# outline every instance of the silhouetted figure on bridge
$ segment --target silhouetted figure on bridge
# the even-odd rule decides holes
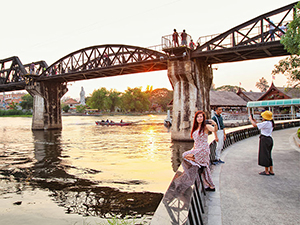
[[[268,25],[269,29],[270,39],[271,41],[275,41],[275,37],[274,32],[275,32],[275,28],[273,24],[274,24],[273,21],[268,18],[267,21],[268,19],[269,24]]]
[[[178,34],[175,28],[174,31],[172,35],[172,36],[174,47],[177,47],[175,46],[179,47],[178,37],[180,36]]]
[[[181,40],[181,45],[186,46],[187,46],[187,35],[184,29],[182,33],[181,32],[181,36],[182,42]]]
[[[104,61],[103,59],[104,62],[105,67],[106,66],[110,66],[111,65],[111,61],[107,54],[104,55]]]
[[[191,40],[189,44],[189,48],[193,50],[194,50],[196,46],[192,39]]]
[[[279,33],[280,38],[281,37],[286,33],[288,25],[288,23],[287,23],[284,25],[280,26],[280,30],[281,30]]]
[[[35,65],[32,61],[32,64],[30,66],[30,74],[33,74],[34,73],[34,69]]]

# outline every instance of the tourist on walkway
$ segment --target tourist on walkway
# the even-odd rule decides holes
[[[187,35],[184,29],[183,32],[181,34],[181,38],[182,40],[181,45],[183,46],[187,46]]]
[[[273,140],[271,135],[274,127],[274,122],[272,116],[272,112],[268,111],[264,111],[261,115],[263,119],[263,122],[259,123],[257,123],[255,119],[250,116],[249,119],[253,126],[258,128],[261,132],[259,144],[259,146],[258,165],[265,167],[265,170],[259,173],[261,175],[275,175],[273,169],[273,163],[271,154],[272,152],[273,144]]]
[[[215,140],[217,143],[217,145],[215,155],[215,159],[213,163],[215,165],[220,164],[218,163],[223,163],[225,162],[220,159],[222,148],[223,150],[224,142],[226,139],[225,128],[221,114],[223,110],[222,107],[217,107],[215,114],[212,118],[217,124],[218,125],[218,129],[216,133],[215,131]]]
[[[210,162],[210,150],[208,142],[208,131],[215,132],[217,128],[216,124],[213,120],[209,120],[212,125],[206,124],[205,119],[205,113],[202,111],[197,111],[194,118],[193,125],[191,133],[191,136],[194,140],[194,147],[190,150],[183,153],[183,158],[192,165],[201,168],[201,167],[205,168],[202,174],[201,173],[203,180],[204,186],[207,191],[215,191],[215,186],[212,180],[211,173],[209,166]]]
[[[172,35],[172,36],[174,47],[177,47],[175,46],[179,47],[179,43],[178,40],[179,36],[175,28],[174,31]]]

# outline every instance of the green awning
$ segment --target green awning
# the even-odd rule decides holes
[[[247,103],[247,107],[250,108],[263,107],[280,106],[285,106],[300,105],[300,100],[299,98],[297,99],[286,99],[278,100],[260,101],[251,101]]]

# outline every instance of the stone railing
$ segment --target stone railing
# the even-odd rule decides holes
[[[204,211],[205,207],[205,190],[202,183],[201,174],[202,170],[190,165],[189,166],[184,160],[183,162],[175,174],[169,186],[151,221],[151,225],[205,225],[207,216]],[[258,129],[251,126],[245,126],[227,133],[223,150],[235,143],[242,140],[259,134],[260,132]],[[300,120],[290,120],[288,121],[276,121],[275,124],[274,130],[278,130],[300,126]],[[210,144],[211,155],[210,153],[210,159],[212,162],[215,158],[216,141],[212,141]]]

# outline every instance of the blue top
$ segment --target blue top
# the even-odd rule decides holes
[[[224,125],[222,116],[220,115],[215,114],[215,116],[213,116],[212,120],[213,120],[217,123],[218,127],[218,130],[222,130],[226,127]]]

